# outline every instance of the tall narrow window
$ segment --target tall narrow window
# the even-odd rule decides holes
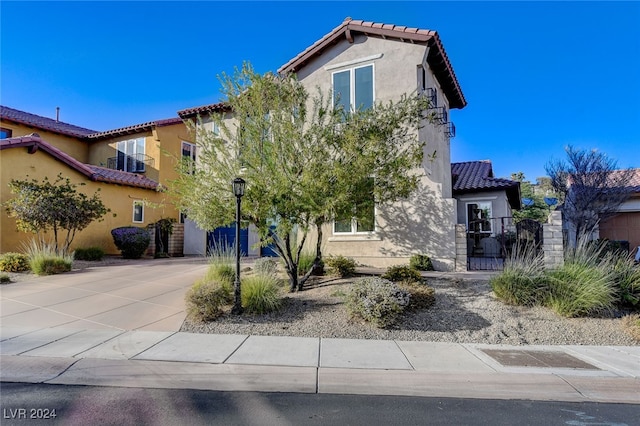
[[[144,203],[141,201],[137,200],[133,202],[133,220],[131,220],[135,223],[143,223],[144,221]]]
[[[192,143],[182,141],[182,159],[186,164],[192,174],[195,172],[196,156],[196,145]]]
[[[374,103],[374,90],[373,65],[368,65],[362,67],[354,68],[334,73],[332,78],[334,102],[334,106],[343,108],[346,114],[358,110],[364,110],[373,107]]]
[[[375,232],[375,206],[373,190],[374,190],[374,178],[369,178],[362,183],[362,187],[358,191],[363,197],[354,205],[353,216],[348,218],[339,218],[334,221],[334,226],[333,230],[334,234],[358,234]]]
[[[145,156],[145,138],[139,138],[117,142],[117,170],[121,170],[129,172],[145,172],[145,166],[144,160]]]

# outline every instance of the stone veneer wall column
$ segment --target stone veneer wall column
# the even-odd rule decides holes
[[[169,242],[168,253],[171,256],[183,256],[184,236],[184,224],[174,223],[173,226],[173,231],[169,238]]]
[[[147,229],[150,235],[150,243],[145,254],[147,256],[154,257],[155,255],[156,248],[155,241],[155,224],[149,224],[148,226],[147,224]]]
[[[456,249],[455,270],[457,272],[467,272],[467,241],[466,224],[455,224],[455,245]]]
[[[550,269],[562,265],[564,261],[563,232],[562,227],[562,217],[560,211],[554,211],[550,213],[547,223],[543,224],[543,248],[545,269]]]

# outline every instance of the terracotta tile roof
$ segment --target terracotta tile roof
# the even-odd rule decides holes
[[[38,134],[34,133],[27,136],[4,139],[0,140],[0,150],[25,147],[30,155],[39,150],[46,152],[53,157],[92,180],[149,189],[158,189],[158,183],[148,178],[143,175],[121,171],[108,169],[82,163],[54,146],[41,139]]]
[[[177,112],[178,116],[182,118],[189,118],[194,117],[198,115],[202,115],[217,112],[222,112],[230,110],[229,106],[222,102],[218,103],[212,104],[196,107],[188,108]]]
[[[629,190],[629,192],[640,195],[640,168],[632,169],[631,175],[625,186],[625,188]],[[620,174],[626,172],[622,170],[616,170],[611,172],[611,174]]]
[[[176,117],[152,121],[111,130],[100,132],[61,122],[48,118],[29,113],[4,106],[0,106],[0,118],[3,120],[12,121],[39,129],[87,140],[97,140],[109,138],[111,137],[150,131],[155,127],[159,127],[182,123],[182,118]]]
[[[451,108],[463,108],[467,104],[456,76],[437,32],[423,29],[411,28],[389,24],[377,23],[347,18],[340,25],[278,69],[279,73],[296,72],[312,59],[319,55],[327,48],[337,43],[345,38],[352,43],[354,33],[359,33],[374,37],[391,38],[406,42],[421,44],[430,47],[427,60],[449,100]]]
[[[142,123],[102,132],[97,132],[92,134],[86,135],[86,138],[90,140],[97,140],[110,138],[115,136],[119,136],[144,132],[152,131],[154,127],[161,127],[170,125],[179,124],[183,122],[180,117],[158,120]]]
[[[520,183],[512,180],[494,177],[492,168],[492,164],[490,160],[484,160],[480,161],[475,161],[455,163],[451,163],[451,169],[453,185],[453,195],[459,195],[471,193],[504,189],[507,193],[511,206],[515,208],[520,208]]]
[[[152,189],[158,189],[158,183],[141,174],[127,172],[91,165],[87,165],[94,173],[94,180],[111,183],[115,183],[130,186]]]
[[[29,113],[4,106],[0,106],[0,119],[14,122],[36,128],[74,137],[83,137],[96,132],[97,131],[84,128],[45,117]]]

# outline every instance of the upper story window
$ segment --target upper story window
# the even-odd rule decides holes
[[[12,129],[0,128],[0,139],[4,139],[11,138],[12,136]]]
[[[345,112],[350,112],[367,109],[373,107],[374,103],[374,71],[373,64],[335,72],[332,75],[332,81],[334,101],[334,106],[342,106]]]
[[[194,169],[196,161],[196,145],[192,143],[182,141],[182,148],[181,153],[183,161],[189,162],[189,166],[192,173],[196,170]]]
[[[138,138],[124,141],[117,142],[117,152],[116,169],[129,172],[145,172],[145,137]]]

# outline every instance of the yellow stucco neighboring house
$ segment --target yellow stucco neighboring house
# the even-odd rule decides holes
[[[12,197],[8,184],[13,179],[35,179],[40,181],[46,176],[52,181],[60,174],[77,184],[84,183],[78,190],[91,195],[99,189],[100,198],[111,211],[102,221],[93,223],[77,235],[71,248],[95,246],[101,247],[109,254],[118,254],[110,233],[111,229],[122,226],[148,226],[163,218],[172,218],[179,222],[180,215],[162,189],[175,175],[174,166],[181,153],[182,140],[188,139],[187,129],[180,118],[161,120],[103,132],[98,132],[3,106],[0,109],[0,126],[2,133],[0,143],[0,203],[4,203]],[[0,252],[20,251],[22,244],[30,240],[34,235],[18,231],[15,222],[3,208],[0,214]],[[173,254],[182,254],[182,242],[173,247]],[[174,226],[177,235],[181,237],[181,224]]]

